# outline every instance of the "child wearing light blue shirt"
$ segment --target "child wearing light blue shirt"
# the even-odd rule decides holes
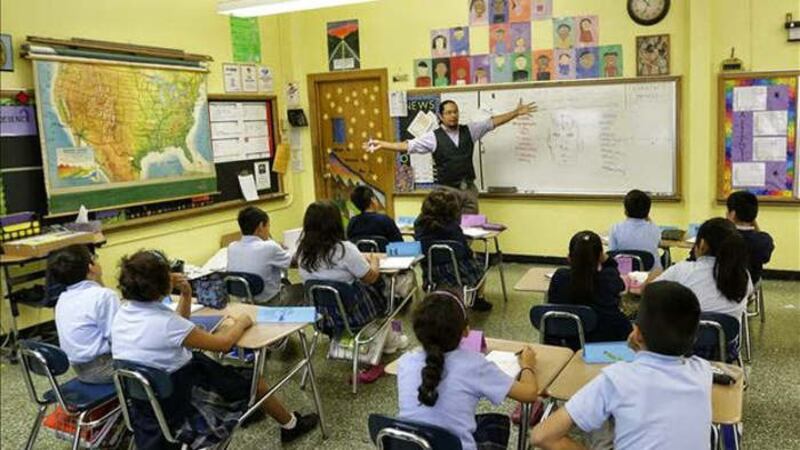
[[[72,245],[50,255],[48,263],[48,270],[51,280],[66,287],[65,291],[61,293],[55,308],[55,320],[61,349],[65,352],[80,381],[91,384],[103,384],[112,382],[113,370],[111,354],[111,324],[120,304],[117,294],[102,285],[102,268],[86,245]]]
[[[650,221],[651,198],[644,192],[639,190],[632,190],[626,194],[624,201],[625,213],[627,217],[625,221],[615,224],[610,228],[608,246],[610,251],[633,250],[648,252],[653,256],[654,264],[652,268],[660,270],[662,266],[658,252],[661,236],[661,231],[659,227]]]
[[[645,287],[636,324],[628,342],[637,352],[634,362],[617,363],[603,369],[598,376],[574,395],[563,408],[535,427],[531,439],[532,445],[545,449],[582,449],[586,447],[566,436],[573,424],[586,433],[600,429],[609,418],[614,418],[614,449],[619,450],[647,449],[656,450],[681,449],[708,449],[710,445],[712,371],[708,362],[696,356],[688,357],[683,356],[692,348],[699,324],[700,305],[692,291],[676,282],[654,282]]]

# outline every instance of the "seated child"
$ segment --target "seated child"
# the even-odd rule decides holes
[[[655,279],[665,281],[674,281],[691,289],[698,299],[702,311],[727,314],[740,321],[746,306],[746,299],[753,288],[748,272],[747,251],[744,240],[731,221],[721,218],[713,218],[703,223],[699,228],[694,249],[696,261],[682,261],[670,267]]]
[[[760,230],[756,221],[758,210],[758,200],[755,195],[747,191],[738,191],[730,194],[727,200],[727,218],[734,223],[744,239],[749,251],[749,267],[750,275],[754,284],[761,279],[764,264],[769,262],[775,246],[772,237],[767,233]]]
[[[102,285],[102,268],[86,245],[72,245],[50,255],[48,262],[48,271],[53,281],[66,286],[66,290],[60,294],[55,309],[55,318],[60,346],[67,356],[80,381],[92,384],[112,383],[113,370],[111,352],[111,328],[113,319],[120,306],[119,298],[114,291]]]
[[[570,268],[560,268],[554,273],[548,289],[548,301],[557,304],[570,304],[590,306],[597,313],[597,327],[586,335],[586,341],[591,342],[616,341],[625,340],[632,330],[631,324],[620,309],[620,294],[624,291],[625,286],[617,269],[617,264],[614,258],[610,258],[604,253],[600,237],[592,231],[581,231],[573,236],[569,244],[569,258]]]
[[[708,362],[696,356],[688,357],[683,356],[692,348],[698,328],[700,309],[697,299],[692,291],[674,282],[656,282],[645,287],[637,320],[628,342],[636,351],[635,361],[617,363],[603,369],[601,374],[580,390],[561,408],[534,428],[531,439],[533,445],[543,449],[585,449],[567,435],[573,424],[585,432],[599,430],[610,417],[614,418],[614,448],[618,450],[649,449],[694,449],[709,448],[712,412],[711,407],[712,372]]]
[[[162,255],[153,251],[141,251],[122,259],[120,265],[119,286],[125,300],[112,325],[113,359],[130,361],[169,372],[175,390],[170,398],[160,401],[165,416],[172,429],[178,429],[186,418],[194,415],[196,407],[193,396],[196,388],[214,392],[230,403],[239,402],[246,404],[250,394],[250,380],[232,368],[221,364],[205,355],[202,351],[228,352],[253,323],[248,315],[233,318],[234,323],[223,331],[211,334],[197,327],[189,319],[193,291],[183,274],[171,274],[169,265]],[[134,436],[137,448],[142,449],[180,448],[180,445],[171,445],[164,439],[148,403],[135,401],[132,405]],[[305,434],[314,428],[319,420],[316,414],[303,415],[288,412],[276,397],[271,397],[263,403],[263,412],[274,418],[281,425],[281,442],[289,442]],[[180,289],[181,296],[176,312],[161,303],[172,291],[174,287]],[[262,378],[258,385],[258,395],[262,396],[269,390]],[[202,412],[206,417],[214,412],[210,410]]]
[[[536,355],[531,347],[525,347],[519,357],[521,369],[519,382],[508,375],[481,353],[459,348],[461,339],[469,333],[466,309],[462,301],[457,295],[449,291],[433,291],[416,308],[413,317],[413,329],[424,350],[404,354],[398,361],[398,388],[399,418],[426,423],[444,428],[458,436],[464,450],[507,448],[510,423],[507,414],[476,414],[477,405],[484,397],[497,406],[508,397],[517,401],[531,403],[537,399],[539,390],[535,375]]]
[[[661,238],[661,231],[659,227],[650,221],[649,215],[651,207],[651,199],[645,192],[638,190],[632,190],[626,194],[624,201],[625,213],[628,219],[612,226],[609,235],[608,247],[610,251],[625,250],[636,250],[648,252],[653,255],[654,263],[653,269],[658,269],[662,268],[658,250]]]
[[[360,185],[353,190],[350,197],[352,202],[361,213],[350,219],[347,229],[347,238],[352,241],[369,236],[380,236],[384,238],[389,242],[402,242],[403,238],[401,233],[396,224],[391,218],[378,212],[379,206],[372,189],[364,185]]]
[[[258,275],[264,282],[264,290],[253,299],[258,303],[266,303],[279,296],[281,287],[282,271],[288,269],[291,263],[292,255],[279,244],[271,239],[269,217],[266,212],[256,207],[249,206],[242,209],[238,215],[238,223],[243,237],[239,241],[231,243],[228,248],[228,271],[243,272]]]
[[[463,284],[474,286],[480,281],[484,274],[483,266],[476,260],[469,243],[460,226],[461,211],[459,199],[451,190],[437,189],[429,194],[423,202],[420,215],[415,222],[415,239],[421,242],[427,256],[427,248],[435,241],[447,240],[459,242],[463,248],[464,252],[456,251],[459,275]],[[456,275],[452,270],[452,264],[438,264],[433,266],[433,279],[443,285],[452,287],[458,285]],[[477,311],[488,311],[494,306],[483,297],[482,288],[471,308]],[[427,272],[427,262],[423,266],[423,271]]]

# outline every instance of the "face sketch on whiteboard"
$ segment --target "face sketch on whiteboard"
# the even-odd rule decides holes
[[[551,130],[549,138],[549,144],[552,160],[559,165],[564,166],[577,166],[579,157],[582,152],[582,143],[580,137],[580,130],[577,122],[571,115],[564,113],[557,113],[552,116]]]

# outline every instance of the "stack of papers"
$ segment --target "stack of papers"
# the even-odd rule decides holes
[[[480,238],[488,235],[490,232],[481,228],[468,227],[462,229],[464,235],[473,238]]]
[[[413,256],[409,257],[389,257],[379,260],[379,268],[382,270],[405,270],[409,269],[417,262],[422,259],[422,256]]]
[[[512,378],[516,378],[521,370],[517,356],[513,352],[497,351],[491,351],[486,357],[486,359],[496,364],[501,370]]]
[[[314,307],[258,307],[256,323],[282,323],[286,324],[297,323],[312,323],[316,321],[317,314]]]

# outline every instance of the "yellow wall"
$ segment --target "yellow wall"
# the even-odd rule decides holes
[[[668,17],[655,27],[638,27],[628,18],[623,1],[556,0],[554,15],[599,14],[601,44],[624,44],[625,76],[635,75],[633,47],[636,35],[670,33],[672,41],[672,73],[683,76],[682,203],[656,203],[652,216],[660,224],[687,224],[724,212],[715,202],[716,165],[716,77],[719,63],[734,45],[749,70],[800,69],[800,45],[787,43],[783,22],[785,12],[800,16],[797,0],[676,0]],[[326,22],[357,18],[360,23],[362,68],[387,68],[391,74],[410,74],[413,59],[428,56],[429,30],[466,24],[468,0],[382,0],[372,3],[260,19],[263,63],[273,68],[280,107],[285,106],[283,88],[286,81],[299,81],[307,109],[307,74],[327,71]],[[214,57],[209,78],[209,92],[222,92],[220,64],[232,60],[228,19],[215,13],[216,0],[61,0],[7,0],[0,2],[0,30],[13,36],[17,48],[27,35],[61,38],[78,37],[177,48]],[[505,223],[511,228],[501,239],[506,253],[546,255],[564,255],[569,237],[579,229],[604,230],[623,215],[621,205],[612,202],[533,200],[483,200],[482,209],[493,221]],[[100,253],[108,284],[112,286],[119,257],[143,247],[156,247],[196,264],[212,255],[222,234],[236,229],[234,210],[109,234],[109,242]],[[764,206],[758,222],[775,236],[778,248],[769,268],[800,270],[800,208]],[[268,203],[277,232],[299,224],[305,205],[314,200],[309,131],[302,134],[306,172],[287,176],[285,186],[291,196],[286,202]],[[0,74],[1,89],[31,88],[32,84],[29,62],[17,58],[14,72]],[[546,21],[534,23],[534,48],[550,47],[551,26]],[[412,215],[418,212],[419,198],[402,198],[396,201],[397,214]],[[487,32],[472,31],[472,51],[487,51]],[[412,88],[411,82],[391,83],[391,90]],[[23,324],[39,319],[26,313]]]

